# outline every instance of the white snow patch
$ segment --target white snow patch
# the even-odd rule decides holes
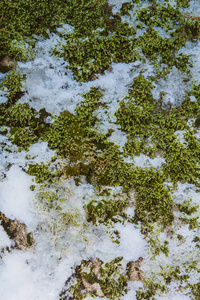
[[[4,213],[8,218],[12,219],[16,219],[20,222],[25,223],[29,228],[33,228],[33,224],[35,224],[35,219],[36,217],[33,212],[33,194],[29,188],[32,183],[31,177],[24,172],[17,166],[12,166],[8,172],[6,177],[3,182],[0,182],[0,211]]]
[[[12,241],[10,239],[7,234],[4,230],[2,226],[0,224],[0,250],[6,247],[11,247],[11,245],[13,245]]]
[[[152,159],[146,155],[142,154],[138,155],[140,156],[134,156],[133,160],[135,161],[135,166],[142,167],[146,167],[150,168],[153,167],[157,169],[161,167],[164,162],[165,164],[165,158],[161,157],[156,157]]]
[[[134,261],[138,259],[140,257],[146,257],[146,242],[143,237],[143,236],[138,228],[136,228],[134,224],[128,223],[124,225],[118,223],[115,225],[115,229],[119,231],[120,237],[120,242],[119,247],[120,255],[122,255],[123,256],[125,260],[129,261],[133,260]]]

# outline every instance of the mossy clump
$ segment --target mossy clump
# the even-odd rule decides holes
[[[27,103],[22,103],[24,104],[19,103],[9,107],[6,111],[6,122],[8,126],[13,127],[21,127],[36,126],[35,121],[35,117],[37,113],[32,109],[30,107]]]
[[[77,20],[74,16],[76,12],[72,5],[72,15],[69,24],[75,27],[74,33],[68,35],[64,34],[64,38],[66,39],[66,44],[62,46],[62,49],[55,48],[54,54],[65,59],[65,60],[69,62],[69,67],[72,71],[76,80],[81,81],[86,81],[95,79],[97,74],[102,73],[107,70],[112,62],[121,62],[125,63],[132,62],[138,59],[139,55],[136,49],[135,36],[136,32],[135,28],[130,26],[127,22],[122,22],[120,14],[112,14],[112,7],[103,1],[98,1],[100,2],[93,5],[87,4],[83,10],[85,14],[80,16]],[[96,18],[95,18],[96,14],[100,15]]]
[[[37,183],[41,183],[48,182],[49,184],[53,182],[54,178],[57,177],[62,174],[60,171],[52,172],[49,167],[49,164],[45,165],[43,162],[40,166],[40,164],[29,164],[28,168],[27,173],[32,176],[35,176],[35,182]]]
[[[16,128],[16,127],[11,129],[9,138],[13,144],[15,144],[19,147],[18,150],[21,151],[25,149],[26,150],[28,150],[31,145],[37,142],[38,142],[38,137],[35,135],[34,130],[27,128]]]
[[[60,300],[69,299],[67,300],[78,299],[83,299],[89,295],[93,296],[106,297],[113,300],[119,300],[123,295],[127,293],[127,287],[128,277],[126,274],[125,270],[123,270],[121,262],[123,258],[121,257],[117,257],[112,261],[105,264],[101,260],[97,259],[93,261],[89,261],[83,260],[80,265],[76,267],[73,275],[65,282],[65,286],[60,294]]]
[[[37,111],[30,107],[28,103],[15,103],[13,104],[9,102],[9,96],[8,101],[0,105],[0,114],[1,112],[0,121],[0,126],[6,126],[10,127],[10,131],[6,133],[9,138],[12,142],[14,144],[18,146],[18,150],[20,151],[24,150],[28,150],[31,144],[38,142],[42,133],[43,135],[48,129],[49,125],[45,121],[46,116],[50,115],[43,109],[39,111],[39,117]]]
[[[197,153],[194,152],[189,146],[187,147],[183,146],[180,142],[173,141],[169,147],[168,145],[167,154],[165,155],[166,161],[165,165],[164,163],[162,167],[162,168],[165,173],[169,175],[174,185],[176,185],[178,181],[185,182],[194,183],[198,183],[198,179],[200,170],[197,163],[198,163],[199,147],[197,147]]]
[[[31,144],[37,142],[38,138],[35,132],[34,127],[35,129],[37,124],[35,120],[36,112],[35,113],[33,109],[31,109],[27,103],[23,103],[25,104],[16,104],[9,106],[6,110],[6,106],[4,104],[4,109],[2,109],[3,112],[1,117],[2,119],[2,124],[6,125],[10,127],[9,138],[12,142],[14,144],[18,145],[20,151],[21,150],[25,149],[27,150]]]
[[[82,143],[84,136],[84,129],[78,121],[75,115],[67,111],[65,111],[60,113],[60,114],[54,121],[50,126],[49,131],[43,136],[43,140],[48,142],[50,148],[54,150],[57,150],[59,154],[66,156],[68,152],[69,154],[70,152],[71,158],[75,161],[76,161],[80,159],[82,155]]]
[[[186,8],[189,7],[190,3],[190,0],[177,0],[176,3],[177,1],[177,6],[180,7]]]
[[[181,107],[175,106],[171,109],[163,106],[162,101],[155,101],[152,96],[153,84],[152,79],[147,80],[141,75],[134,79],[134,82],[129,91],[129,95],[120,103],[120,109],[116,112],[117,122],[127,134],[127,141],[124,147],[124,155],[134,156],[143,153],[153,158],[155,157],[158,151],[162,151],[166,160],[166,162],[162,164],[161,168],[166,175],[172,181],[175,186],[178,181],[196,183],[199,175],[198,158],[200,149],[197,141],[187,123],[192,113],[194,117],[199,112],[199,107],[197,103],[191,101],[186,97]],[[181,143],[177,138],[176,131],[185,129],[185,142],[189,144],[187,146]]]
[[[110,299],[120,299],[123,295],[127,293],[127,288],[128,276],[122,273],[122,266],[120,262],[121,262],[123,258],[121,257],[117,257],[112,261],[110,262],[105,264],[105,267],[102,267],[101,271],[103,279],[103,283],[101,287],[104,294]]]
[[[42,34],[47,35],[46,31],[48,28],[55,31],[56,27],[63,19],[66,14],[65,10],[66,10],[68,1],[59,1],[61,0],[53,1],[43,1],[21,0],[19,1],[15,0],[11,1],[7,0],[2,0],[0,4],[0,13],[3,17],[0,24],[1,28],[9,32],[1,32],[0,49],[0,55],[8,55],[18,60],[24,60],[29,59],[33,56],[32,46],[34,45],[35,41],[32,35],[35,34],[39,35]]]
[[[101,36],[101,30],[100,33],[96,32],[92,33],[88,39],[82,39],[75,37],[77,36],[68,37],[66,45],[62,46],[62,51],[56,50],[53,53],[59,57],[64,57],[64,59],[70,63],[69,67],[72,71],[76,80],[81,81],[85,81],[92,80],[95,74],[102,73],[107,70],[112,62],[122,62],[126,63],[136,61],[139,57],[139,56],[135,48],[134,42],[130,40],[129,36],[130,32],[127,35],[126,32],[121,35],[119,33],[115,34],[111,34],[107,37]]]
[[[137,300],[156,300],[156,298],[154,297],[158,291],[163,292],[164,292],[168,289],[167,288],[165,285],[146,280],[145,282],[145,286],[143,290],[140,290],[136,292],[136,296]]]
[[[92,128],[96,123],[97,119],[97,117],[92,113],[100,107],[104,107],[106,105],[105,104],[102,99],[103,95],[103,93],[99,90],[96,88],[92,87],[88,93],[82,95],[84,96],[85,100],[80,102],[80,103],[75,110],[75,114],[78,121],[80,123],[83,125],[85,130]]]
[[[194,300],[198,300],[200,297],[200,282],[191,286],[192,294],[192,296]]]
[[[97,202],[98,201],[92,200],[89,204],[88,203],[86,208],[87,210],[87,222],[91,222],[95,225],[102,223],[102,224],[106,224],[112,222],[117,223],[115,222],[119,222],[121,219],[126,220],[127,220],[127,216],[123,211],[127,205],[128,201],[124,199],[123,198],[119,200],[115,199],[111,199],[107,198]]]
[[[165,226],[173,221],[173,212],[172,214],[173,202],[169,189],[163,185],[163,181],[165,180],[165,176],[164,176],[158,172],[156,172],[154,168],[150,169],[142,169],[138,172],[137,183],[135,183],[136,195],[136,201],[135,220],[138,220],[142,222],[142,224],[146,224],[154,222],[158,220],[162,220],[162,221]]]
[[[59,115],[50,126],[49,130],[42,138],[49,143],[49,147],[58,151],[58,153],[65,156],[69,155],[70,161],[76,162],[82,157],[83,153],[83,149],[84,145],[89,143],[88,140],[92,136],[94,136],[91,129],[95,124],[97,120],[96,116],[93,115],[93,112],[101,105],[101,98],[103,94],[95,88],[91,88],[90,92],[84,95],[85,101],[80,103],[80,104],[76,109],[74,114],[66,110]]]
[[[15,103],[24,93],[22,90],[23,85],[22,83],[22,79],[23,79],[20,74],[14,71],[10,72],[12,73],[7,74],[5,79],[2,81],[0,85],[2,90],[3,90],[6,92],[8,103],[8,105]]]

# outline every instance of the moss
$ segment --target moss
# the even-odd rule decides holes
[[[183,182],[196,183],[197,183],[197,177],[199,173],[199,168],[197,165],[198,159],[196,155],[196,153],[194,153],[192,149],[186,148],[181,144],[177,142],[173,142],[167,150],[168,150],[167,154],[165,156],[166,160],[166,164],[163,165],[163,169],[165,173],[168,173],[173,183],[175,184],[179,181]],[[170,156],[170,150],[174,149]]]
[[[200,296],[200,283],[196,283],[198,284],[191,285],[192,292],[192,296],[194,300],[198,300]]]
[[[101,273],[103,278],[102,281],[101,288],[106,297],[110,299],[120,299],[123,295],[127,293],[127,285],[128,277],[120,270],[121,268],[120,260],[121,262],[122,258],[122,257],[117,257],[112,261],[110,262],[105,264],[105,268],[103,265],[101,268]]]
[[[83,96],[85,99],[85,100],[81,102],[75,110],[77,119],[79,123],[84,124],[85,131],[88,127],[88,129],[95,125],[96,121],[97,121],[97,117],[94,116],[93,113],[96,110],[100,107],[105,105],[102,100],[103,95],[104,94],[97,89],[92,87],[88,93],[83,95]]]
[[[154,296],[156,295],[157,291],[165,292],[167,289],[163,284],[157,283],[154,282],[150,280],[146,280],[144,284],[145,286],[143,290],[142,291],[140,290],[136,292],[136,296],[137,300],[156,300],[156,298]]]
[[[182,115],[187,119],[194,117],[197,117],[198,120],[198,116],[200,112],[199,110],[200,108],[198,103],[197,102],[193,102],[188,98],[190,97],[186,96],[181,105],[182,111]],[[188,96],[188,94],[190,93],[186,92]]]
[[[160,172],[155,172],[154,167],[149,170],[145,169],[140,171],[137,178],[137,184],[135,185],[136,193],[136,202],[135,221],[141,221],[144,225],[161,219],[165,226],[173,221],[173,212],[172,214],[173,202],[170,193],[169,189],[165,188],[163,184],[163,176],[158,173]]]
[[[97,28],[102,26],[107,18],[108,14],[112,13],[111,12],[111,7],[107,4],[105,0],[101,1],[100,2],[95,4],[95,1],[87,1],[87,3],[81,0],[76,0],[72,2],[74,3],[68,3],[67,12],[67,17],[66,15],[67,20],[70,25],[75,27],[76,33],[77,31],[79,35],[84,36],[88,36],[91,32]]]
[[[192,95],[196,97],[198,105],[200,105],[200,84],[194,84],[190,92],[190,95]]]
[[[174,279],[180,281],[181,285],[184,281],[186,281],[186,283],[189,278],[189,276],[185,274],[180,274],[182,273],[179,266],[173,267],[175,266],[171,266],[169,267],[168,265],[168,270],[165,271],[167,272],[162,274],[166,283],[166,284],[170,284]]]
[[[97,148],[97,137],[91,133],[89,127],[91,123],[92,112],[99,103],[95,101],[92,103],[91,99],[95,99],[90,93],[86,101],[86,116],[89,114],[86,120],[82,110],[83,105],[81,105],[81,110],[77,108],[77,115],[73,115],[68,112],[61,113],[59,117],[51,124],[50,129],[45,138],[49,143],[50,148],[59,150],[59,153],[69,158],[71,163],[67,164],[63,170],[64,175],[77,177],[85,174],[88,181],[97,187],[104,185],[119,185],[123,186],[124,190],[128,191],[130,187],[134,188],[136,192],[136,211],[135,222],[141,221],[145,223],[154,222],[158,218],[162,219],[165,224],[173,220],[173,216],[172,212],[173,202],[169,193],[163,185],[163,183],[166,179],[166,175],[161,175],[153,169],[149,170],[143,170],[140,168],[135,168],[125,163],[117,146],[112,143],[106,141],[104,136],[104,147],[99,150]],[[105,201],[95,207],[94,203],[91,204],[88,218],[96,222],[95,215],[99,211],[99,216],[103,211],[105,212],[104,219],[111,218],[116,212],[113,206],[113,212],[109,215],[107,211],[109,203]],[[150,95],[150,87],[149,90],[149,99],[150,105],[154,106],[153,98]],[[141,101],[142,94],[139,90],[136,100]],[[148,98],[148,84],[145,89]],[[83,130],[83,123],[87,124],[84,132]],[[155,204],[158,209],[155,210]]]
[[[132,6],[134,5],[129,2],[125,2],[121,4],[123,5],[122,6],[120,10],[120,13],[123,17],[125,15],[129,15],[130,16],[129,10],[130,10],[134,7]]]
[[[198,229],[199,227],[199,217],[194,217],[188,218],[184,217],[180,217],[180,221],[181,219],[185,224],[189,224],[189,229],[191,230]]]
[[[32,233],[27,233],[27,244],[28,242],[29,246],[32,246],[33,245],[32,238]]]
[[[181,203],[179,206],[180,212],[182,212],[190,216],[192,214],[198,211],[199,206],[198,205],[192,206],[192,199],[190,199],[189,203],[188,201],[184,201],[182,205]]]
[[[59,151],[59,153],[65,155],[67,151],[68,152],[72,152],[71,157],[75,161],[76,161],[81,157],[82,153],[81,145],[84,134],[83,130],[84,130],[77,121],[76,117],[71,113],[67,111],[65,111],[60,114],[50,126],[49,130],[42,138],[46,141],[48,142],[50,148]]]
[[[69,61],[70,65],[69,67],[72,71],[76,80],[81,81],[85,81],[92,80],[95,74],[99,73],[103,73],[109,67],[112,62],[123,62],[127,63],[135,60],[139,58],[137,51],[133,49],[134,45],[129,39],[129,37],[116,35],[112,35],[106,38],[95,32],[91,34],[90,39],[82,39],[75,37],[68,37],[67,42],[63,47],[62,52],[55,50],[55,54],[59,57],[64,57],[65,60]]]
[[[151,300],[156,299],[158,294],[162,293],[162,297],[164,292],[166,295],[169,291],[170,284],[176,280],[179,284],[179,289],[181,290],[188,289],[188,287],[194,287],[194,292],[196,287],[188,283],[190,276],[187,274],[188,270],[181,270],[180,266],[166,265],[165,268],[161,268],[161,272],[158,274],[162,277],[157,278],[156,274],[151,274],[153,275],[149,278],[145,278],[144,282],[144,286],[142,290],[137,291],[137,300],[144,300],[142,299]],[[193,267],[191,264],[191,269],[196,269],[196,264],[193,264]]]
[[[87,176],[90,171],[90,166],[85,164],[81,162],[73,166],[67,165],[64,167],[64,172],[65,176],[69,176],[68,175],[76,177],[75,176],[87,175],[85,176]]]
[[[45,165],[43,162],[41,165],[37,164],[29,164],[28,168],[27,173],[32,176],[35,176],[35,182],[37,183],[41,183],[45,182],[52,183],[54,178],[59,176],[61,173],[59,171],[55,172],[51,172],[48,165]]]
[[[189,7],[190,1],[191,0],[177,0],[177,5],[178,7],[182,7],[186,8]]]
[[[1,32],[0,51],[0,55],[8,55],[15,58],[17,60],[24,60],[30,58],[32,56],[31,49],[34,44],[34,39],[30,36],[33,34],[43,34],[45,35],[47,28],[54,31],[58,23],[65,19],[66,21],[66,10],[68,1],[59,1],[61,0],[53,1],[43,2],[36,0],[37,1],[27,0],[29,1],[24,0],[16,1],[3,0],[0,4],[0,13],[5,13],[1,22],[1,28],[5,29],[11,33]],[[27,50],[27,45],[29,49]]]
[[[81,157],[83,153],[82,148],[83,144],[88,144],[88,138],[91,132],[91,128],[95,123],[97,119],[92,113],[102,104],[100,98],[104,95],[95,88],[91,88],[90,92],[84,95],[86,100],[79,105],[75,110],[76,114],[73,114],[67,111],[62,112],[54,121],[50,126],[49,132],[45,133],[42,138],[49,143],[50,148],[58,150],[59,153],[63,155],[69,155],[70,160],[74,162],[78,161]]]
[[[169,242],[165,240],[162,244],[157,237],[157,239],[152,239],[154,238],[150,237],[148,243],[149,241],[149,247],[150,245],[151,252],[153,256],[152,256],[155,260],[156,258],[156,256],[160,255],[161,251],[162,252],[166,255],[167,258],[169,253],[169,248],[168,246]]]
[[[21,104],[19,104],[21,103],[10,106],[6,111],[6,123],[11,127],[22,127],[31,126],[35,126],[37,125],[32,123],[34,123],[34,118],[36,114],[36,112],[32,109],[31,109],[27,103]]]
[[[147,26],[155,25],[157,26],[166,27],[172,24],[175,25],[176,22],[179,21],[181,14],[180,10],[178,8],[174,7],[168,3],[165,5],[154,2],[146,8],[141,9],[138,14],[137,17],[140,21],[144,22]]]
[[[16,128],[12,128],[10,132],[10,137],[9,137],[12,143],[17,145],[19,147],[19,151],[26,150],[28,150],[31,144],[33,144],[37,142],[38,141],[38,137],[37,137],[32,129],[25,128],[21,127],[22,128],[14,127]]]
[[[121,200],[109,199],[110,198],[97,202],[93,199],[89,204],[88,203],[86,208],[87,210],[87,221],[92,223],[96,225],[100,223],[106,224],[113,221],[113,222],[117,222],[119,221],[118,216],[122,217],[126,221],[127,217],[123,212],[122,214],[123,209],[127,206],[127,200],[119,199]]]
[[[160,4],[152,0],[152,4],[147,7],[140,10],[137,15],[137,19],[147,25],[148,27],[146,31],[142,36],[138,38],[137,43],[139,47],[141,47],[143,52],[146,57],[160,66],[162,62],[167,65],[168,72],[170,68],[175,65],[179,70],[186,73],[190,73],[189,67],[191,64],[189,61],[189,56],[183,54],[178,50],[185,45],[186,41],[190,40],[193,41],[197,39],[199,34],[199,24],[197,20],[189,20],[183,17],[181,12],[178,7],[172,6],[169,3],[165,4]],[[161,26],[167,32],[170,37],[162,38],[158,31],[154,27]],[[138,24],[142,27],[142,23]],[[177,5],[180,6],[181,2]]]
[[[69,67],[78,81],[95,80],[98,75],[110,70],[110,64],[119,62],[128,63],[139,59],[144,63],[147,58],[154,64],[154,76],[149,77],[139,74],[130,85],[128,95],[120,102],[120,106],[116,114],[117,124],[127,134],[127,141],[122,152],[114,143],[108,142],[110,131],[106,135],[100,134],[95,130],[99,120],[95,111],[99,108],[107,108],[101,90],[93,88],[85,95],[73,114],[68,111],[62,112],[49,126],[45,122],[45,118],[50,115],[43,109],[38,114],[26,104],[15,104],[23,94],[21,76],[14,72],[7,74],[6,80],[1,83],[8,98],[8,102],[0,105],[0,125],[10,126],[10,132],[4,128],[0,129],[2,133],[9,136],[10,140],[22,149],[27,149],[33,143],[41,139],[48,142],[49,148],[56,150],[59,158],[64,161],[62,169],[55,172],[56,166],[41,164],[29,165],[28,174],[35,177],[35,182],[42,186],[36,193],[38,206],[42,212],[51,215],[51,221],[46,225],[57,231],[82,224],[80,212],[69,205],[64,212],[62,206],[68,202],[69,191],[63,189],[63,181],[71,177],[79,184],[83,177],[99,191],[99,201],[93,199],[85,207],[88,221],[95,225],[102,223],[108,227],[113,222],[131,222],[140,223],[142,232],[149,243],[154,258],[162,252],[167,256],[169,252],[167,241],[161,243],[158,237],[153,236],[154,227],[159,223],[161,231],[173,222],[173,207],[172,192],[178,181],[192,183],[199,187],[199,141],[187,124],[191,118],[195,118],[194,125],[199,128],[200,85],[196,84],[186,94],[180,107],[174,106],[170,103],[166,104],[167,94],[162,91],[158,100],[153,99],[153,88],[160,78],[165,78],[173,65],[184,74],[185,81],[189,80],[190,57],[181,52],[181,48],[189,41],[193,42],[199,37],[199,20],[183,18],[180,7],[188,7],[189,0],[176,0],[177,5],[173,6],[168,3],[160,4],[154,0],[149,1],[150,5],[143,9],[134,4],[140,4],[139,0],[123,3],[120,13],[114,14],[110,5],[105,1],[52,1],[44,2],[19,0],[15,1],[4,0],[0,4],[0,13],[4,9],[4,16],[0,24],[1,28],[10,31],[10,34],[1,31],[0,55],[9,55],[13,58],[23,60],[33,57],[34,44],[38,39],[31,34],[42,34],[47,39],[50,32],[56,32],[56,27],[66,23],[74,27],[73,33],[58,33],[66,40],[66,44],[55,48],[53,53],[69,62]],[[95,298],[96,292],[86,292],[82,281],[82,277],[91,284],[99,283],[105,296],[110,299],[118,299],[126,293],[127,278],[120,265],[120,257],[106,264],[101,263],[102,278],[98,279],[91,269],[88,274],[84,269],[88,262],[82,262],[75,270],[73,279],[77,281],[60,294],[60,299],[84,299],[88,293]],[[183,285],[187,282],[187,274],[174,267],[159,275],[164,279],[164,284],[153,280],[146,280],[144,289],[137,292],[137,299],[155,299],[157,292],[167,292],[168,286],[174,280]],[[135,167],[134,163],[125,163],[124,157],[139,155],[143,153],[154,159],[160,152],[165,159],[160,169]],[[193,230],[199,227],[199,221],[195,214],[197,207],[187,202],[179,207],[182,219]],[[134,191],[134,198],[135,218],[129,218],[122,212],[130,203],[130,191]],[[104,186],[121,186],[126,197],[111,197]],[[132,27],[120,16],[128,16],[132,19],[132,12],[137,19]],[[177,130],[184,130],[185,144],[179,141],[176,134]],[[157,30],[158,25],[164,29],[169,37],[163,39]],[[136,39],[137,29],[148,27],[144,34]],[[191,288],[194,296],[198,298],[198,284]],[[114,231],[116,242],[120,243],[119,233]],[[193,241],[198,248],[199,242],[198,235]],[[174,184],[173,188],[166,187],[166,181]],[[190,100],[191,95],[197,98],[197,103]],[[30,189],[34,190],[35,184]],[[182,237],[176,236],[181,241]]]
[[[91,7],[84,16],[84,20],[87,20],[87,15],[93,14],[92,21],[89,26],[84,23],[81,20],[81,27],[78,20],[79,29],[66,37],[66,45],[61,46],[63,50],[55,49],[54,54],[65,59],[65,60],[69,62],[69,67],[72,71],[76,80],[83,81],[92,80],[97,73],[102,73],[106,70],[112,62],[122,62],[126,63],[134,61],[139,58],[136,48],[134,36],[136,32],[134,28],[129,26],[128,23],[122,22],[119,14],[114,15],[110,6],[106,3],[102,3],[95,12],[98,12],[102,17],[95,19]],[[90,34],[88,36],[88,31],[91,25],[93,27],[93,31],[89,30]],[[78,23],[73,21],[72,24],[76,27]],[[96,26],[94,26],[94,22],[96,22]],[[87,38],[84,38],[86,33]]]
[[[18,72],[12,71],[11,73],[7,74],[5,79],[1,82],[1,89],[5,90],[6,87],[6,91],[8,102],[9,105],[14,103],[23,95],[22,88],[22,78]]]
[[[5,132],[11,141],[19,147],[18,149],[19,151],[24,150],[28,150],[31,144],[38,142],[41,135],[48,131],[49,125],[45,121],[45,117],[50,114],[45,113],[43,110],[39,112],[39,118],[37,112],[33,109],[26,103],[22,104],[19,103],[11,105],[8,101],[0,106],[1,115],[0,120],[0,125],[6,125],[10,127],[10,131]]]
[[[65,286],[60,294],[60,299],[70,299],[68,300],[77,299],[83,299],[89,294],[94,297],[97,296],[95,287],[93,291],[87,290],[83,283],[83,277],[87,282],[89,286],[98,283],[102,293],[109,299],[114,299],[119,300],[123,295],[127,293],[127,285],[128,277],[126,276],[120,263],[123,257],[118,257],[112,261],[105,264],[97,258],[95,261],[87,261],[83,260],[80,265],[77,266],[73,275],[65,282]],[[98,265],[99,271],[99,275],[95,275],[94,269]],[[77,283],[73,284],[75,277]],[[97,276],[100,277],[98,280]],[[84,269],[87,268],[87,271]]]
[[[134,79],[134,83],[129,91],[129,94],[126,100],[126,105],[124,100],[121,101],[120,108],[116,113],[117,119],[117,123],[121,125],[122,130],[126,131],[128,138],[127,142],[124,147],[124,155],[139,155],[141,152],[150,156],[153,158],[156,152],[159,150],[163,151],[166,162],[162,165],[162,169],[166,176],[170,175],[171,180],[175,184],[179,181],[195,183],[199,173],[199,169],[197,165],[199,153],[199,146],[188,125],[187,122],[192,113],[195,116],[198,112],[199,107],[188,99],[183,102],[182,107],[174,107],[170,110],[162,108],[162,97],[160,103],[154,100],[151,93],[153,86],[152,80],[147,80],[141,75]],[[178,130],[183,130],[186,129],[185,138],[188,143],[187,148],[177,140],[175,133]]]
[[[35,189],[35,185],[31,185],[30,188],[31,191],[34,191]]]

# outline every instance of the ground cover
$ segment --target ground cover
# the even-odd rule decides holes
[[[199,131],[200,109],[199,60],[198,56],[200,24],[198,18],[183,17],[185,13],[200,16],[200,9],[197,1],[105,1],[45,1],[11,1],[5,0],[0,3],[1,22],[0,43],[1,76],[0,123],[2,164],[1,169],[1,255],[0,276],[3,283],[9,282],[14,287],[9,290],[6,284],[0,290],[2,299],[40,299],[90,299],[96,297],[106,299],[198,299],[200,282],[199,237],[199,158],[200,154]],[[24,244],[23,253],[8,227],[8,223],[20,230],[15,222],[22,223]],[[18,262],[20,270],[26,270],[27,280],[19,273],[20,280],[16,284],[9,267]],[[22,288],[24,282],[32,289]],[[37,276],[43,278],[39,283]]]

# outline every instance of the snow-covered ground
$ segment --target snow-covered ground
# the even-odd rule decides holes
[[[188,262],[195,260],[200,264],[198,249],[192,241],[199,233],[199,229],[195,231],[189,230],[189,225],[181,224],[178,220],[180,213],[176,211],[173,227],[175,233],[183,237],[184,243],[180,244],[179,239],[172,239],[166,231],[159,233],[159,230],[152,233],[152,240],[156,236],[157,241],[163,242],[167,240],[170,251],[168,257],[162,252],[153,259],[154,254],[150,250],[149,240],[141,233],[140,226],[128,222],[115,224],[113,229],[118,231],[120,235],[120,244],[113,243],[105,225],[101,224],[97,227],[90,224],[85,229],[86,219],[84,208],[93,198],[97,201],[101,200],[93,185],[87,183],[85,179],[77,187],[73,179],[66,180],[63,189],[68,202],[63,205],[63,209],[68,211],[72,210],[77,212],[77,224],[73,224],[64,230],[56,228],[56,219],[59,215],[51,210],[44,212],[37,200],[37,190],[31,191],[30,186],[35,184],[33,176],[28,175],[25,171],[29,163],[47,163],[56,155],[56,151],[49,149],[47,142],[40,141],[30,146],[29,150],[18,152],[16,147],[10,142],[6,136],[0,135],[0,211],[8,218],[23,223],[27,226],[27,232],[32,232],[35,242],[31,248],[25,251],[13,249],[14,243],[0,225],[0,233],[0,264],[0,299],[11,300],[46,300],[50,299],[57,300],[66,280],[73,274],[73,268],[84,260],[92,259],[97,257],[105,263],[110,261],[119,256],[123,257],[125,263],[136,261],[139,257],[143,258],[142,269],[145,274],[157,273],[162,272],[162,268],[167,270],[172,263],[176,266],[181,266],[183,261]],[[23,82],[23,89],[27,92],[17,103],[27,103],[38,111],[43,108],[54,116],[65,110],[73,113],[77,104],[84,100],[82,95],[90,91],[91,87],[99,88],[104,91],[103,102],[108,104],[104,110],[101,106],[95,113],[99,121],[96,130],[102,133],[107,133],[110,128],[114,130],[108,140],[112,141],[122,149],[127,140],[126,134],[115,124],[116,118],[115,113],[119,108],[119,101],[127,95],[130,83],[144,70],[143,74],[145,78],[154,73],[153,65],[148,60],[144,64],[140,59],[133,63],[112,63],[112,72],[106,71],[94,81],[80,83],[73,79],[73,75],[70,70],[66,71],[67,62],[52,55],[55,45],[64,43],[63,38],[51,33],[49,39],[39,39],[34,50],[34,59],[25,63],[18,62],[17,70],[21,75],[25,74],[26,78]],[[185,91],[191,87],[192,81],[198,83],[200,79],[200,60],[199,56],[200,40],[195,43],[188,42],[185,47],[181,49],[182,53],[190,55],[193,66],[191,70],[192,80],[185,82],[183,75],[174,66],[166,79],[160,79],[153,90],[153,98],[158,99],[161,91],[166,92],[166,103],[169,99],[173,105],[179,105]],[[199,205],[200,195],[196,190],[195,185],[180,183],[173,195],[173,200],[179,204],[183,204],[184,200],[192,199],[192,205]],[[133,158],[124,158],[125,163],[133,163],[139,167],[154,167],[158,170],[166,160],[162,156],[152,159],[146,155],[142,154]],[[159,295],[155,296],[157,300],[191,300],[191,296],[184,291],[180,290],[177,283],[171,282],[170,289],[167,295]],[[121,298],[127,300],[136,300],[136,291],[144,284],[138,281],[128,283],[128,293]],[[200,7],[196,1],[191,1],[188,13],[200,15]],[[198,283],[200,279],[199,273],[194,270],[190,272],[190,284]],[[108,0],[109,4],[113,5],[113,13],[117,12],[125,1],[116,1]],[[134,216],[133,208],[129,208],[126,212],[128,216]],[[122,191],[117,186],[114,191],[117,195]],[[6,99],[5,93],[0,99],[3,103]],[[6,75],[0,74],[0,81]],[[150,1],[146,1],[143,6],[148,5]],[[13,151],[7,151],[6,145]],[[63,184],[59,181],[57,188]],[[88,295],[87,300],[94,299]],[[64,30],[72,30],[66,26]],[[182,275],[186,271],[181,269]],[[198,211],[195,216],[200,216]]]

